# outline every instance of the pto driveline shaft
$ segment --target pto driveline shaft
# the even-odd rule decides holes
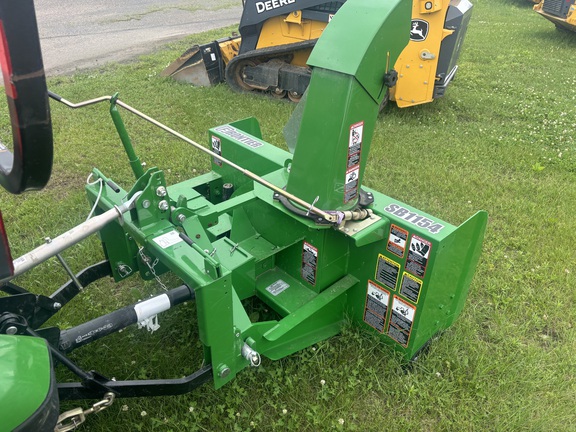
[[[72,328],[61,332],[59,344],[59,350],[67,353],[75,349],[123,329],[131,325],[142,322],[177,305],[195,298],[194,291],[184,284],[167,292],[144,301],[120,309],[95,319]]]

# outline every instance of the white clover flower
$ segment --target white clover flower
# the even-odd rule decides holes
[[[286,415],[288,411],[286,411],[288,410],[284,408],[282,411],[282,414],[285,415]]]
[[[320,383],[323,387],[326,383],[326,382],[323,378],[320,382]]]
[[[340,425],[343,425],[344,423],[344,419],[340,418],[338,421]]]
[[[194,410],[194,407],[192,406],[191,405],[188,409],[191,414]]]
[[[147,414],[147,412],[145,411],[143,411],[140,413],[142,417],[145,417]]]
[[[129,409],[127,405],[122,405],[121,410],[124,411],[128,411],[128,409]]]

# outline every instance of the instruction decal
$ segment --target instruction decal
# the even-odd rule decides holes
[[[430,233],[435,234],[439,233],[444,227],[443,225],[423,216],[404,207],[398,204],[393,203],[388,205],[384,210],[389,213],[410,223],[418,227],[423,228],[429,231]]]
[[[267,291],[274,296],[277,296],[288,288],[289,288],[289,284],[284,281],[280,279],[278,280],[267,287],[266,290]]]
[[[422,278],[424,277],[428,263],[431,248],[432,244],[428,241],[420,237],[413,235],[411,239],[406,266],[406,270],[415,276]]]
[[[417,303],[421,292],[423,282],[419,279],[411,275],[404,271],[402,278],[400,289],[400,294],[412,302]]]
[[[383,255],[379,254],[376,275],[376,281],[389,288],[395,290],[398,279],[400,267],[400,264],[388,258]]]
[[[415,307],[404,301],[396,296],[393,297],[392,308],[390,320],[388,327],[388,335],[402,346],[407,347],[410,337],[416,311]]]
[[[316,285],[316,274],[318,262],[318,249],[317,249],[305,241],[303,245],[302,264],[302,268],[301,270],[302,278],[312,285]]]
[[[391,225],[387,247],[388,251],[401,258],[403,258],[405,250],[409,232],[391,223]]]
[[[211,140],[212,152],[218,154],[216,155],[220,156],[222,155],[221,144],[221,139],[215,136],[211,136]],[[218,158],[213,156],[213,163],[219,166],[222,166],[222,161]]]
[[[384,324],[386,321],[386,314],[388,311],[388,302],[390,299],[390,293],[384,289],[379,287],[377,284],[369,280],[368,283],[368,289],[366,295],[366,306],[364,309],[364,322],[375,329],[380,333],[384,333]]]
[[[152,240],[157,244],[163,249],[167,248],[183,241],[180,237],[178,232],[174,230],[169,232],[161,235]]]

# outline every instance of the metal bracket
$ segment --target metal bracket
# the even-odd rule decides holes
[[[352,237],[372,225],[381,220],[381,217],[373,213],[371,216],[363,220],[354,220],[346,221],[337,229],[347,235]]]

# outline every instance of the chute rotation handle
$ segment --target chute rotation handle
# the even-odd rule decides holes
[[[41,189],[47,184],[52,170],[53,152],[53,141],[49,102],[33,0],[0,0],[0,59],[12,128],[13,152],[0,142],[0,185],[10,192],[16,194],[29,190]]]

